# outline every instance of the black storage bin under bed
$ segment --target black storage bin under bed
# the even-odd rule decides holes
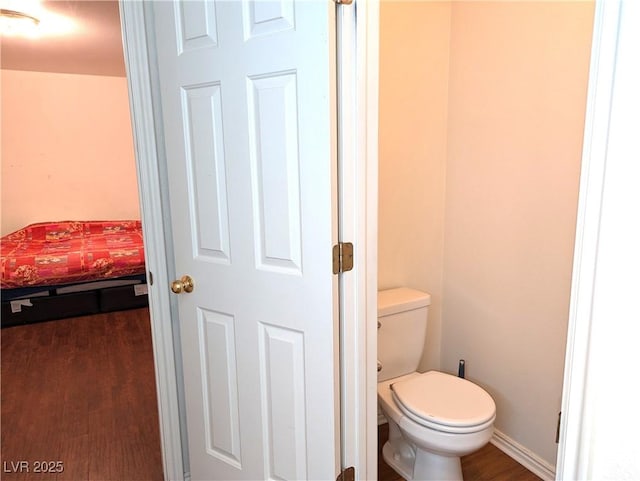
[[[1,306],[1,327],[6,327],[93,314],[145,307],[148,303],[147,287],[145,282],[136,284],[61,294],[52,289],[48,295],[29,297],[18,299],[3,299]]]

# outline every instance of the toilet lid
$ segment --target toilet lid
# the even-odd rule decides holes
[[[427,424],[433,423],[437,425],[455,427],[468,427],[477,426],[494,420],[496,410],[494,401],[484,389],[467,380],[436,371],[431,371],[407,380],[393,383],[391,387],[397,401],[411,417],[419,423],[422,419]]]

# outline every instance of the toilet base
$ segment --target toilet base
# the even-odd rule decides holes
[[[418,449],[410,445],[406,441],[398,443],[391,440],[386,442],[383,448],[383,457],[386,463],[406,480],[421,481],[463,481],[460,458],[458,457],[445,456]]]
[[[463,481],[460,457],[450,456],[445,456],[426,451],[418,450],[414,467],[414,480]]]
[[[382,452],[384,461],[397,473],[401,475],[405,480],[409,480],[413,479],[413,465],[415,457],[411,456],[398,454],[394,449],[390,441],[388,441],[384,444]]]

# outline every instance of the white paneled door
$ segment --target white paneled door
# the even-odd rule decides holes
[[[158,61],[177,279],[189,275],[194,287],[191,293],[181,282],[176,285],[178,304],[186,406],[190,472],[192,480],[280,480],[335,479],[339,465],[339,419],[337,279],[332,273],[331,251],[337,236],[335,78],[335,5],[327,0],[263,1],[196,1],[152,3]]]

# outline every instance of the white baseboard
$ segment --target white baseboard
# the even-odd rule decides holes
[[[555,467],[509,437],[496,429],[490,443],[515,460],[539,477],[546,481],[551,481],[555,480]]]

